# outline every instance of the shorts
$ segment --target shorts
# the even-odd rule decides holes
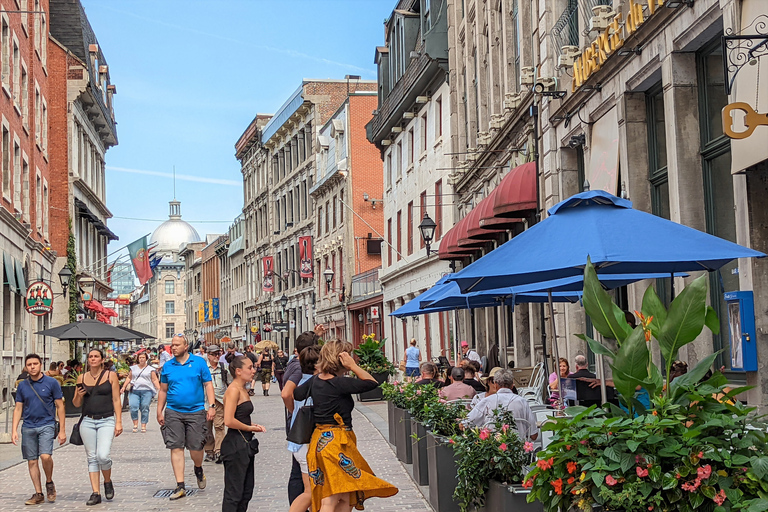
[[[262,384],[267,384],[271,382],[272,377],[272,373],[271,369],[263,369],[260,371],[260,375]]]
[[[406,377],[419,377],[420,375],[420,368],[418,367],[406,367],[406,369],[405,373]]]
[[[186,448],[191,451],[200,451],[204,449],[208,429],[207,424],[206,411],[202,410],[197,412],[187,413],[182,413],[166,408],[165,411],[165,424],[161,429],[164,441],[167,449],[181,449]]]
[[[309,473],[307,460],[308,446],[310,445],[302,445],[300,450],[297,452],[293,452],[293,456],[295,460],[300,464],[301,471],[304,475]]]
[[[40,455],[44,454],[51,455],[53,450],[53,445],[55,437],[55,424],[52,424],[43,426],[26,428],[22,424],[21,433],[22,440],[21,445],[22,457],[26,460],[38,460]]]

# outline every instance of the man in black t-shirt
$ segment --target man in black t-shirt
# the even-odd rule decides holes
[[[481,393],[487,391],[484,385],[475,378],[476,376],[474,365],[467,364],[464,369],[465,374],[464,383],[474,388],[476,392]]]

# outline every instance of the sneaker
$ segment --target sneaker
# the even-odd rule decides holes
[[[203,472],[203,470],[202,466],[200,467],[194,467],[194,472],[197,480],[197,484],[199,489],[204,489],[206,486],[206,478]]]
[[[104,485],[105,495],[104,495],[107,500],[110,500],[114,498],[114,487],[112,481],[107,482],[105,480]]]
[[[30,505],[43,504],[45,501],[45,496],[41,493],[36,493],[32,495],[32,497],[25,502],[25,505]]]
[[[213,457],[215,463],[218,464],[222,464],[223,462],[223,461],[219,452],[216,452]]]
[[[55,502],[56,498],[57,495],[55,486],[53,482],[52,481],[45,484],[47,497],[48,501],[52,503]]]
[[[176,500],[186,496],[186,491],[184,486],[182,485],[177,485],[176,489],[174,491],[169,497],[170,500]]]
[[[90,497],[86,503],[86,506],[90,506],[94,505],[99,504],[102,502],[100,493],[92,493]]]

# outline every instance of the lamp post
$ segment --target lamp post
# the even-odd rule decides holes
[[[333,270],[329,267],[328,267],[323,271],[323,275],[329,291],[335,274]]]
[[[431,219],[425,211],[424,217],[418,227],[423,240],[425,245],[427,257],[431,254],[438,252],[436,251],[432,251],[430,248],[434,235],[437,226],[435,222]]]
[[[65,264],[58,274],[62,288],[62,296],[66,297],[70,283],[72,275],[72,271],[70,270],[69,266]]]

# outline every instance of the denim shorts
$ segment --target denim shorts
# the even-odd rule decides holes
[[[406,367],[405,375],[408,377],[416,377],[420,376],[420,368],[418,367]]]
[[[55,425],[51,424],[39,427],[31,427],[27,428],[22,425],[21,432],[22,441],[21,446],[23,460],[37,460],[41,454],[52,454],[55,435]]]

